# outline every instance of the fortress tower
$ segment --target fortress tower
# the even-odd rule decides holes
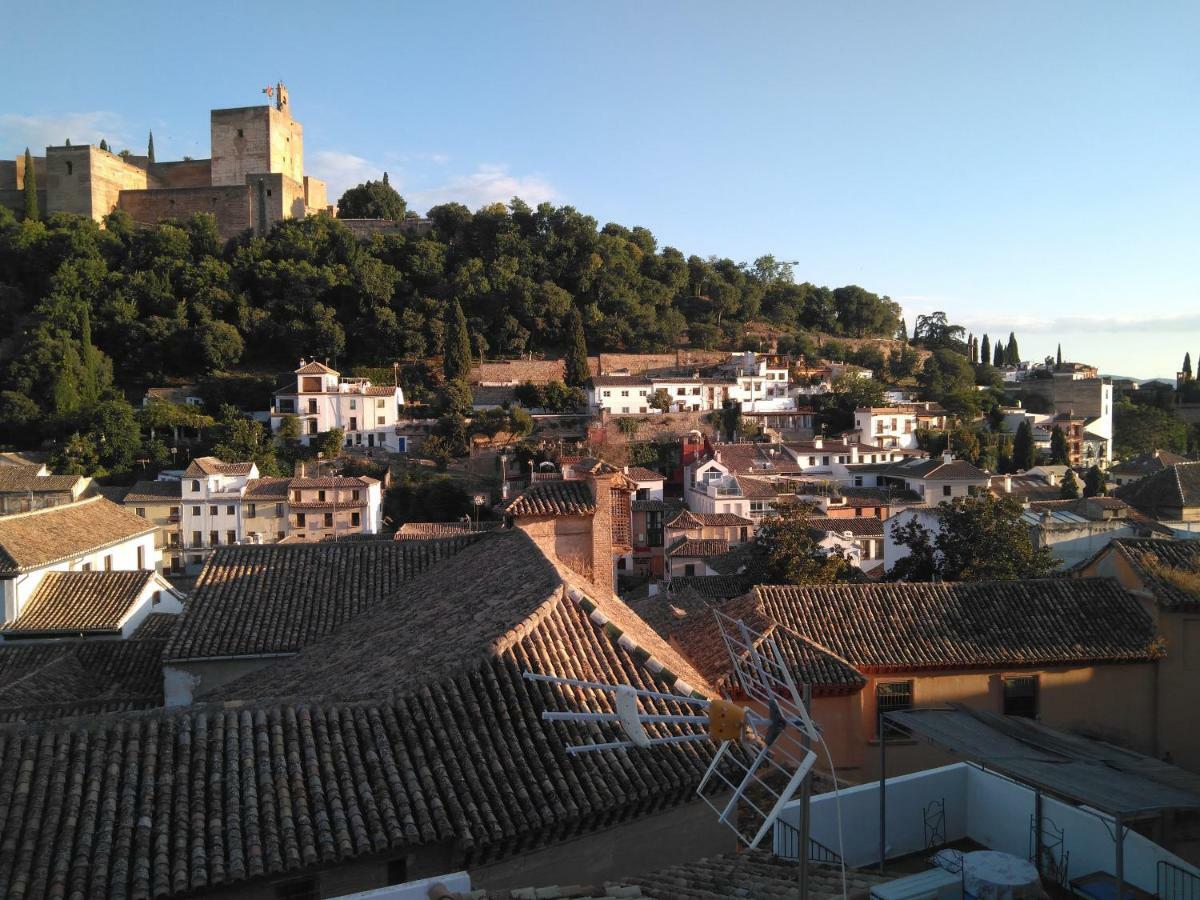
[[[87,145],[47,147],[45,156],[33,158],[42,213],[69,212],[100,219],[118,207],[128,212],[136,223],[152,224],[166,219],[183,219],[197,212],[213,213],[222,236],[228,238],[250,228],[261,234],[281,219],[330,212],[324,182],[303,175],[303,128],[292,116],[287,88],[281,83],[263,90],[272,102],[259,106],[212,110],[210,116],[211,159],[152,163],[146,156],[118,155]],[[12,160],[0,160],[0,203],[19,213],[23,209],[24,169],[22,156]]]

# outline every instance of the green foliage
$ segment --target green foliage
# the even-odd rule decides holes
[[[841,553],[827,551],[819,546],[811,524],[811,508],[808,504],[797,503],[783,506],[776,515],[765,520],[756,540],[765,555],[769,578],[772,583],[793,584],[823,584],[841,581],[856,581],[861,579],[861,572]]]
[[[893,539],[909,548],[910,555],[899,560],[888,573],[889,580],[916,581],[962,581],[1021,580],[1049,576],[1058,566],[1048,547],[1034,548],[1027,525],[1021,519],[1022,507],[1014,498],[985,495],[981,497],[957,498],[936,508],[939,527],[934,534],[915,517],[904,523],[891,525]]]
[[[389,184],[386,172],[381,181],[367,181],[347,190],[337,202],[337,217],[355,219],[381,219],[398,220],[406,218],[407,203]]]
[[[918,316],[914,333],[914,340],[930,350],[947,349],[966,355],[967,350],[965,337],[966,332],[963,327],[951,324],[944,312],[939,311],[930,314]]]
[[[1192,363],[1190,355],[1190,352],[1185,352],[1185,356],[1183,362],[1181,370],[1186,381],[1193,377]]]
[[[226,404],[220,409],[214,429],[214,441],[211,454],[227,461],[251,461],[257,464],[261,475],[283,475],[277,459],[274,443],[262,424],[241,414],[235,407]]]
[[[1160,449],[1178,453],[1187,452],[1188,424],[1171,412],[1148,405],[1136,404],[1123,400],[1114,405],[1114,455],[1123,459]]]
[[[974,418],[980,410],[981,400],[976,387],[976,374],[966,356],[952,349],[941,348],[936,350],[926,359],[918,381],[928,399],[941,403],[948,411],[963,415],[968,418]]]
[[[1055,426],[1052,431],[1051,436],[1051,463],[1055,465],[1069,465],[1070,463],[1068,446],[1064,432],[1059,426]]]
[[[998,339],[995,345],[994,350],[992,363],[994,367],[998,369],[1004,366],[1006,362],[1006,356],[1003,341]]]
[[[36,221],[40,218],[37,195],[36,174],[30,150],[27,146],[25,151],[24,162],[24,220],[29,221]]]
[[[1020,353],[1015,336],[1011,331],[1008,342],[1005,348],[1005,363],[1009,366],[1015,366],[1021,362]]]
[[[672,404],[672,400],[669,393],[666,389],[658,388],[650,399],[648,405],[652,408],[657,409],[665,413],[669,411]]]
[[[567,413],[577,411],[586,405],[586,396],[580,387],[570,387],[560,381],[555,380],[546,384],[542,390],[544,407],[551,412],[560,413]]]
[[[1082,488],[1073,470],[1068,469],[1065,474],[1060,487],[1060,498],[1067,500],[1079,499],[1082,495]]]
[[[461,380],[465,382],[469,375],[471,364],[471,349],[466,320],[461,304],[456,301],[450,309],[451,317],[445,332],[445,343],[443,353],[443,369],[446,380],[450,382]]]
[[[980,347],[979,362],[982,364],[991,364],[993,360],[990,340],[988,335],[984,333]]]
[[[321,435],[318,445],[318,451],[323,458],[329,460],[336,459],[341,453],[345,440],[345,430],[339,427],[335,427]]]
[[[1036,449],[1029,420],[1025,418],[1018,427],[1013,441],[1012,466],[1014,471],[1024,471],[1034,467],[1036,460]]]
[[[567,316],[566,326],[567,336],[566,354],[564,359],[565,381],[569,386],[579,387],[586,383],[590,377],[586,343],[584,334],[582,317],[577,308],[572,307]]]
[[[471,415],[473,406],[473,393],[471,388],[464,379],[455,379],[446,383],[439,396],[437,407],[440,414],[445,415],[449,414],[466,417]]]
[[[449,477],[435,477],[427,479],[418,479],[410,476],[401,480],[386,492],[384,499],[384,516],[396,527],[407,522],[422,521],[459,521],[473,512],[471,496],[461,483]],[[485,507],[481,512],[487,512]]]
[[[1088,469],[1085,475],[1083,491],[1083,497],[1103,496],[1107,494],[1108,487],[1105,473],[1098,466],[1094,465]]]
[[[618,430],[625,435],[632,435],[637,433],[639,426],[638,419],[631,417],[622,417],[617,420]]]

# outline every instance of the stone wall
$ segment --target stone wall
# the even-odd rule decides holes
[[[600,375],[622,370],[627,370],[634,374],[663,370],[686,369],[690,367],[702,367],[728,361],[729,354],[722,351],[694,350],[680,350],[673,353],[655,354],[599,354],[592,370]]]
[[[23,153],[13,160],[0,160],[0,191],[24,190],[24,157]],[[44,157],[33,156],[32,160],[37,185],[41,189],[45,188],[46,168],[46,161]]]
[[[212,213],[216,218],[219,232],[223,238],[231,238],[251,226],[250,188],[242,186],[233,186],[123,191],[120,196],[120,208],[128,212],[135,222],[153,224],[166,219],[184,219],[195,213]]]
[[[211,185],[211,160],[206,159],[156,163],[150,166],[150,188],[178,188],[207,187]]]
[[[303,179],[305,203],[310,213],[326,212],[328,207],[327,187],[324,181],[305,175]]]
[[[211,164],[212,185],[244,185],[248,174],[271,172],[271,139],[269,123],[269,106],[214,110],[210,114]]]
[[[120,157],[97,148],[88,148],[90,152],[91,216],[98,220],[116,209],[119,203],[121,192],[127,190],[142,190],[148,187],[148,174],[146,170],[130,164]]]
[[[0,206],[8,208],[20,217],[24,211],[24,190],[14,190],[0,189]],[[38,210],[46,211],[46,193],[45,189],[38,189]]]
[[[303,182],[303,130],[300,123],[292,119],[289,113],[277,110],[273,107],[269,107],[269,166],[258,171],[267,171],[281,174],[298,183]]]

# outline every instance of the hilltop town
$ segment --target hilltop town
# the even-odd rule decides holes
[[[416,216],[385,178],[350,189],[335,206],[303,167],[303,130],[280,83],[266,105],[211,111],[211,159],[169,161],[70,143],[0,164],[0,586],[0,894],[24,897],[783,897],[803,870],[807,896],[964,897],[963,852],[1001,851],[1025,863],[1049,895],[1194,897],[1200,882],[1200,754],[1194,698],[1200,655],[1200,385],[1188,354],[1173,384],[1112,378],[1088,363],[1086,346],[1028,360],[1016,335],[972,335],[944,311],[907,323],[893,300],[855,285],[830,288],[796,280],[793,262],[687,257],[638,226],[602,225],[571,207],[443,204]],[[622,744],[629,717],[595,685],[634,686],[655,738],[679,738],[677,697],[755,705],[740,663],[777,648],[821,734],[816,774],[750,850],[696,795],[719,744],[675,742],[574,753],[579,743]],[[758,634],[744,657],[731,653],[718,613]]]

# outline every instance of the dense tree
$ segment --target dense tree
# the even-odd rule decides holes
[[[1055,426],[1052,431],[1051,436],[1051,463],[1054,465],[1070,465],[1069,450],[1065,434],[1059,426]]]
[[[447,381],[466,380],[471,368],[471,350],[466,319],[461,304],[456,301],[451,308],[451,318],[445,331],[445,343],[443,351],[443,371]]]
[[[380,181],[367,181],[347,190],[339,199],[337,205],[337,218],[358,219],[377,219],[400,220],[406,217],[407,205],[404,199],[391,187],[386,171]]]
[[[1003,341],[998,339],[994,347],[992,363],[994,367],[999,368],[1004,367],[1006,360],[1006,355]]]
[[[861,571],[841,553],[827,550],[817,543],[811,521],[811,506],[801,503],[783,505],[776,515],[766,519],[759,532],[757,539],[758,547],[765,557],[768,577],[772,583],[805,585],[861,580]]]
[[[980,349],[980,364],[989,364],[993,362],[991,347],[989,336],[985,333],[982,338]]]
[[[1010,332],[1008,342],[1005,348],[1005,363],[1010,366],[1016,366],[1021,362],[1020,353],[1014,333]]]
[[[1145,404],[1122,401],[1114,404],[1114,454],[1122,459],[1162,449],[1181,454],[1187,451],[1188,428],[1186,423],[1172,412]]]
[[[109,146],[106,140],[102,138],[99,144],[99,149],[108,152],[109,150]]]
[[[930,314],[918,316],[914,333],[914,340],[931,350],[942,349],[952,349],[962,353],[967,353],[967,346],[964,336],[966,332],[964,328],[950,323],[945,312],[939,311]]]
[[[1014,471],[1024,471],[1034,467],[1036,460],[1036,449],[1029,420],[1025,418],[1019,425],[1014,438],[1012,464]]]
[[[1193,377],[1192,360],[1191,362],[1190,352],[1186,352],[1181,370],[1185,380],[1189,380]]]
[[[148,136],[147,155],[148,164],[152,165],[155,164],[155,152],[153,134],[151,129]]]
[[[564,364],[566,385],[579,387],[585,384],[591,376],[588,357],[582,317],[578,309],[573,305],[567,315],[566,326],[567,340]]]
[[[896,333],[895,338],[903,344],[907,344],[908,340],[908,334],[907,325],[905,320],[902,316]]]
[[[926,528],[917,517],[902,522],[890,522],[893,539],[910,550],[909,556],[901,558],[887,574],[890,580],[924,581],[936,580],[951,581],[1021,580],[1044,577],[1052,573],[1058,565],[1048,547],[1034,548],[1028,527],[1021,518],[1023,506],[1011,497],[997,498],[986,494],[980,497],[956,498],[951,502],[942,504],[936,509],[937,526],[933,529]]]
[[[1107,483],[1105,473],[1098,466],[1094,465],[1088,469],[1085,475],[1083,493],[1083,497],[1104,496],[1107,492]]]
[[[36,173],[30,150],[27,146],[24,157],[24,220],[29,221],[39,220],[39,209],[37,191]]]
[[[980,402],[979,393],[976,389],[976,372],[971,367],[967,357],[951,349],[943,348],[936,350],[926,359],[918,381],[929,399],[939,402],[952,412],[963,414],[973,418],[979,410]]]
[[[1078,479],[1073,470],[1067,469],[1062,481],[1060,488],[1060,495],[1061,499],[1071,500],[1080,498],[1082,494],[1082,489]]]

